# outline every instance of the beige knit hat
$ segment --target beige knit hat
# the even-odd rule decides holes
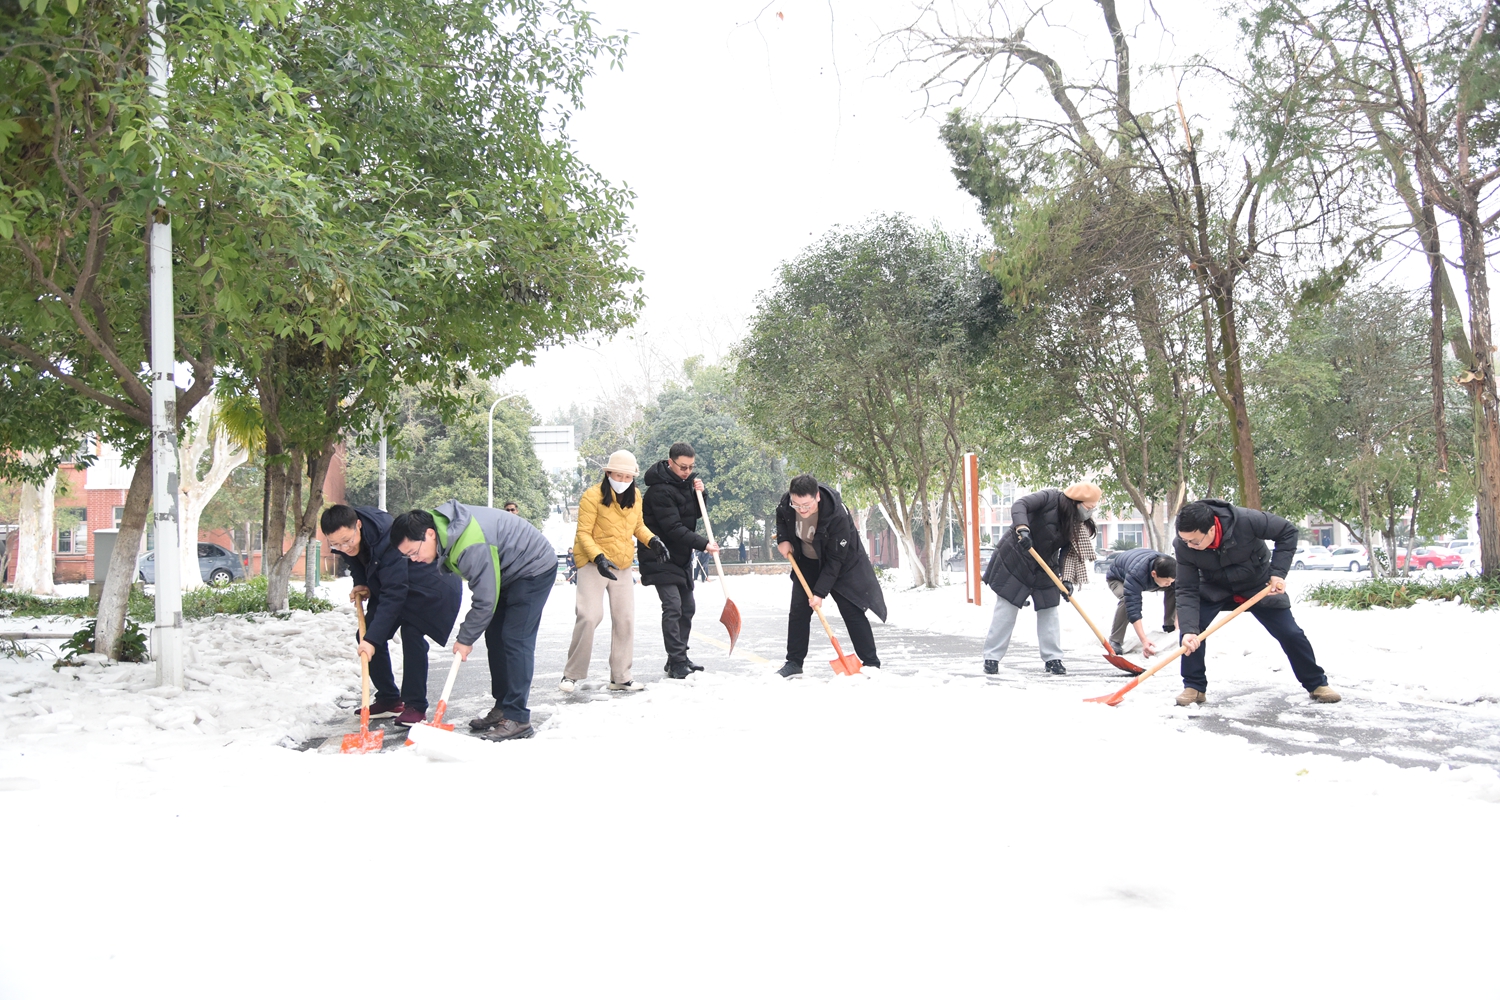
[[[1063,492],[1068,498],[1080,503],[1097,506],[1102,498],[1102,491],[1096,484],[1085,482],[1078,482],[1067,487]]]
[[[604,468],[605,473],[610,472],[628,474],[633,478],[639,475],[638,463],[634,455],[629,450],[618,450],[611,454]]]

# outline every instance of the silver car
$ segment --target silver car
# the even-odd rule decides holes
[[[213,587],[224,586],[235,580],[244,579],[246,574],[240,557],[216,544],[199,542],[197,546],[200,573],[204,581]],[[138,562],[138,577],[143,583],[155,584],[155,551],[144,554]]]

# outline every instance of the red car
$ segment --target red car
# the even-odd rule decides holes
[[[1414,568],[1426,570],[1435,569],[1462,568],[1464,564],[1463,556],[1457,552],[1442,546],[1425,546],[1416,548],[1411,552],[1411,563]],[[1397,568],[1406,568],[1406,553],[1398,550],[1397,559]]]

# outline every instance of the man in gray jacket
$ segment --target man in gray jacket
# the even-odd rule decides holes
[[[470,728],[495,741],[533,736],[528,702],[535,661],[535,645],[541,614],[555,582],[557,557],[550,543],[539,531],[519,516],[487,507],[473,507],[450,501],[433,510],[412,510],[395,518],[389,534],[404,557],[419,563],[437,562],[443,572],[457,573],[468,583],[471,594],[470,610],[460,625],[453,651],[465,660],[482,634],[486,642],[495,706],[485,715],[470,722]]]

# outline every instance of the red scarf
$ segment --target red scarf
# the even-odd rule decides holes
[[[1219,518],[1214,516],[1213,542],[1207,547],[1210,549],[1218,549],[1222,541],[1222,526]],[[1245,602],[1248,598],[1238,595],[1232,595],[1232,602],[1237,605]]]

